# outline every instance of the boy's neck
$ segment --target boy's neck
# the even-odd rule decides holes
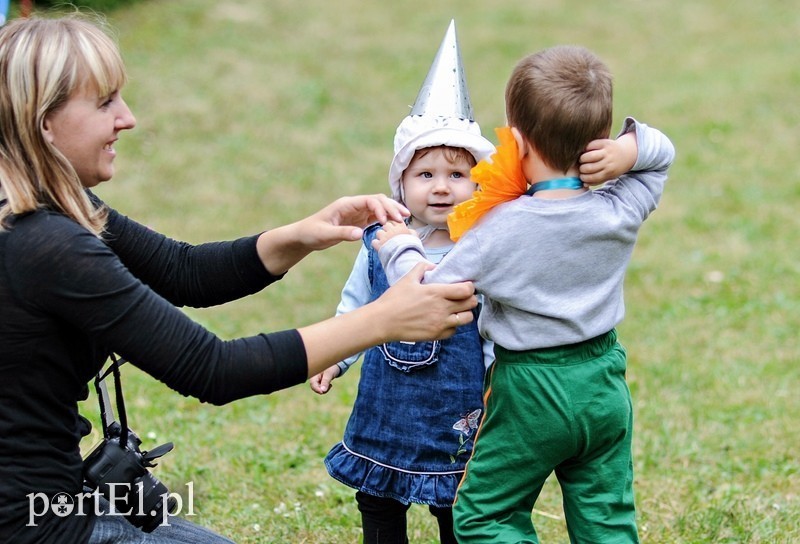
[[[523,168],[529,187],[531,187],[538,183],[567,178],[579,178],[579,170],[577,166],[572,168],[565,172],[554,169],[548,166],[538,158],[528,155],[523,160]],[[574,197],[589,190],[585,187],[581,186],[576,188],[560,187],[556,184],[552,187],[548,187],[546,185],[539,190],[536,190],[531,196],[536,198],[551,199],[560,199]]]
[[[529,187],[538,183],[565,178],[579,178],[579,167],[576,165],[566,171],[560,171],[551,167],[541,158],[536,149],[522,134],[518,128],[512,126],[511,130],[520,153],[522,171]],[[554,183],[554,185],[542,187],[542,190],[535,191],[532,196],[537,198],[560,199],[577,196],[588,191],[587,187],[563,188]]]

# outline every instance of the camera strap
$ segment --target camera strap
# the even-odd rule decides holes
[[[119,358],[113,353],[110,354],[111,363],[105,372],[99,371],[95,379],[95,387],[97,391],[103,425],[103,433],[105,438],[110,438],[109,429],[115,421],[113,411],[105,380],[112,372],[114,376],[117,409],[119,413],[121,430],[120,445],[127,444],[128,434],[127,418],[124,401],[121,382],[121,376],[119,367],[127,361],[123,358]]]

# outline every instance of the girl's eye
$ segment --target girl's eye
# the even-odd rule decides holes
[[[421,175],[422,178],[429,179],[433,177],[433,176],[431,172],[422,172]]]
[[[462,178],[465,176],[460,172],[453,172],[452,175],[453,178],[458,179]]]

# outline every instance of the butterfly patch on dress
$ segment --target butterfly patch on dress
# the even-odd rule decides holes
[[[455,455],[450,455],[451,463],[455,464],[458,457],[468,452],[467,444],[471,440],[470,436],[473,430],[477,429],[482,411],[483,409],[479,408],[470,412],[462,417],[453,424],[452,429],[459,431],[458,440],[459,444]]]
[[[470,437],[472,430],[477,429],[479,419],[483,409],[478,408],[464,416],[455,423],[452,428],[461,432]]]

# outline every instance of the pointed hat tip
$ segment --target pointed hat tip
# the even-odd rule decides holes
[[[463,119],[474,120],[473,111],[468,91],[455,28],[455,20],[451,19],[450,23],[411,111],[410,115],[419,115],[449,117],[455,117]]]

